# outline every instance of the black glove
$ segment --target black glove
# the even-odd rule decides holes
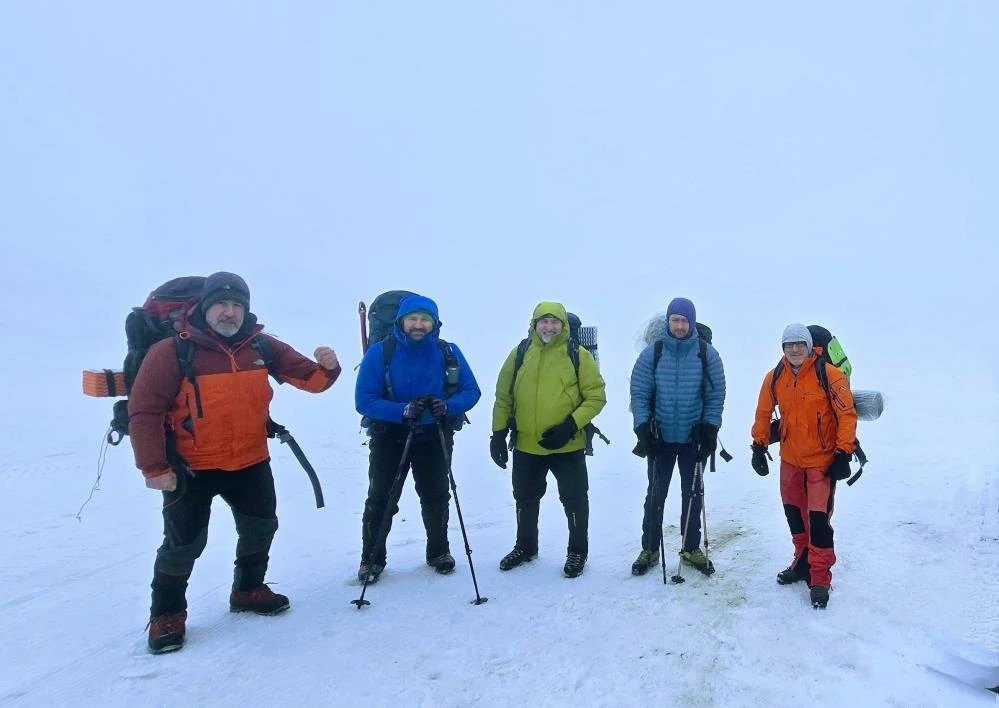
[[[830,478],[836,480],[844,480],[849,478],[852,474],[849,463],[852,455],[846,453],[841,450],[837,449],[833,461],[824,474]]]
[[[490,455],[495,464],[505,470],[508,460],[508,456],[507,439],[508,429],[502,429],[493,432],[490,441]]]
[[[642,458],[646,458],[652,449],[654,443],[651,432],[650,427],[648,422],[640,424],[634,430],[637,440],[636,444],[632,451],[633,454]]]
[[[402,416],[403,422],[411,424],[415,423],[420,417],[424,411],[425,401],[421,398],[416,398],[408,402],[404,408]]]
[[[577,432],[578,428],[571,414],[562,422],[545,430],[539,443],[540,446],[548,450],[557,450],[567,445]]]
[[[698,421],[692,428],[690,436],[692,441],[697,447],[697,460],[702,463],[706,462],[712,453],[716,450],[717,444],[718,428],[711,424],[704,421]]]
[[[448,411],[447,403],[443,400],[435,397],[430,397],[429,402],[430,413],[436,418],[442,418],[446,416]]]
[[[752,450],[752,459],[751,464],[756,473],[761,476],[765,476],[769,474],[769,466],[767,460],[768,451],[766,446],[759,444],[753,444],[751,448]]]

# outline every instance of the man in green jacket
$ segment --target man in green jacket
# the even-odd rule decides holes
[[[504,470],[508,460],[507,434],[512,433],[510,448],[514,451],[512,481],[517,513],[517,536],[515,548],[500,561],[500,570],[509,570],[537,556],[539,504],[546,490],[546,474],[551,471],[555,477],[568,522],[569,536],[564,575],[571,578],[582,574],[588,551],[588,482],[584,451],[585,439],[584,428],[606,405],[605,385],[591,353],[570,340],[567,314],[563,304],[542,301],[534,310],[527,339],[511,351],[499,374],[492,422],[491,457]]]

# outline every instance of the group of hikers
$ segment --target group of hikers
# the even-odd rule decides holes
[[[206,278],[198,301],[174,324],[175,334],[149,347],[128,394],[128,431],[146,486],[163,492],[164,537],[154,563],[148,645],[153,654],[182,648],[187,614],[186,589],[194,564],[205,548],[212,499],[218,494],[231,506],[238,536],[230,609],[272,616],[289,608],[289,599],[264,583],[271,543],[279,524],[267,442],[271,388],[267,375],[315,394],[331,387],[343,371],[333,349],[316,347],[313,361],[263,331],[250,310],[250,289],[240,276],[222,271]],[[386,568],[386,541],[406,473],[412,472],[426,532],[426,564],[443,575],[456,569],[448,540],[450,462],[454,436],[482,395],[474,375],[459,347],[440,338],[439,310],[433,299],[413,293],[400,300],[390,334],[368,347],[358,371],[354,401],[369,434],[369,485],[363,511],[361,558],[357,578],[365,587],[377,581]],[[531,315],[527,339],[511,350],[497,377],[489,448],[492,461],[504,470],[512,460],[512,488],[516,509],[516,541],[499,563],[501,571],[512,570],[537,557],[539,508],[551,471],[567,518],[568,540],[563,576],[573,579],[583,573],[588,553],[587,429],[606,404],[605,384],[593,354],[570,336],[570,318],[562,303],[540,302]],[[752,430],[752,468],[761,476],[769,473],[767,446],[780,441],[780,492],[794,546],[792,564],[776,576],[779,584],[807,581],[813,606],[826,607],[834,557],[831,516],[837,480],[849,478],[857,418],[846,376],[822,357],[807,327],[791,323],[781,334],[782,359],[764,378]],[[631,572],[640,576],[661,562],[663,511],[674,467],[680,471],[682,562],[710,575],[715,569],[700,546],[704,465],[716,450],[726,391],[723,362],[698,325],[694,303],[677,297],[668,304],[662,335],[643,349],[632,370],[630,392],[636,455],[647,460],[648,483],[639,553]]]

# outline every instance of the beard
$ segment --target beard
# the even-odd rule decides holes
[[[212,328],[220,335],[224,337],[231,337],[239,331],[240,325],[235,320],[227,319],[223,319],[212,325]]]
[[[555,335],[549,334],[539,333],[540,338],[542,339],[543,343],[547,344],[551,342]]]

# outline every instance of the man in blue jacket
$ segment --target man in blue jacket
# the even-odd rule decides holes
[[[391,517],[397,512],[400,489],[394,499],[389,497],[400,465],[406,471],[411,467],[427,536],[426,562],[439,573],[446,574],[454,570],[455,562],[450,552],[447,531],[450,497],[447,473],[447,460],[453,447],[453,433],[482,395],[473,374],[458,347],[439,338],[440,323],[437,305],[430,298],[412,294],[401,300],[391,339],[371,344],[361,363],[355,390],[355,409],[369,420],[369,487],[362,518],[362,556],[357,579],[376,582],[386,564],[386,549],[384,540],[376,547],[378,533],[389,504],[386,534],[391,527]],[[437,421],[443,422],[447,452],[443,451],[437,427]],[[413,434],[408,452],[404,452],[406,440],[411,430]]]
[[[662,531],[663,511],[674,464],[678,464],[681,480],[681,531],[685,536],[680,555],[684,562],[704,572],[713,572],[713,568],[700,548],[702,499],[698,489],[694,489],[695,464],[705,462],[716,447],[718,430],[721,426],[726,387],[722,361],[714,347],[700,338],[696,325],[696,312],[693,303],[685,298],[675,298],[668,305],[665,329],[661,342],[650,343],[639,356],[631,374],[631,407],[637,441],[634,454],[649,459],[648,471],[649,485],[645,501],[641,552],[631,568],[634,575],[642,575],[659,562],[659,551]]]

